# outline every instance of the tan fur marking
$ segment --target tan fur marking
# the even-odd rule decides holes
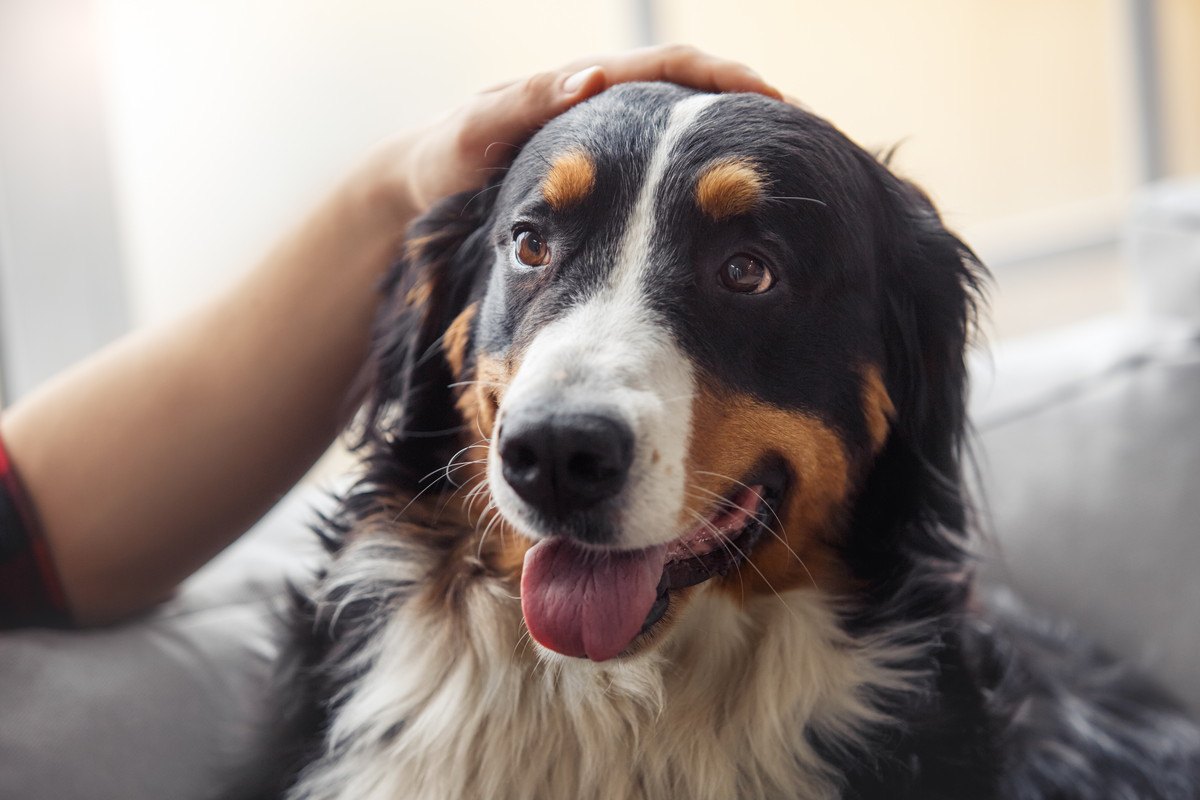
[[[416,261],[425,247],[439,237],[439,234],[435,233],[406,239],[403,246],[405,258],[411,261]]]
[[[410,306],[423,305],[428,301],[432,293],[432,283],[427,280],[422,280],[411,287],[405,297],[406,304]]]
[[[443,348],[447,362],[456,378],[461,378],[470,336],[470,326],[477,313],[479,304],[477,302],[469,305],[451,323],[443,337]]]
[[[895,407],[884,384],[878,367],[872,363],[863,367],[863,402],[864,414],[874,450],[878,452],[886,442],[890,429],[891,421],[895,415]]]
[[[542,194],[548,204],[556,211],[561,211],[582,201],[590,194],[595,184],[596,172],[594,162],[587,154],[579,150],[572,150],[556,158],[542,186]]]
[[[382,499],[378,511],[360,521],[353,535],[360,536],[375,531],[416,543],[427,551],[438,554],[438,566],[430,572],[429,581],[417,599],[437,613],[461,612],[465,593],[470,583],[484,576],[507,577],[508,573],[496,565],[498,560],[494,555],[501,549],[497,541],[481,546],[477,537],[480,526],[476,525],[480,509],[478,504],[473,508],[468,504],[448,504],[434,495],[420,496],[399,495]],[[462,613],[452,613],[443,617],[453,623],[463,622]],[[465,633],[454,624],[455,633]]]
[[[506,360],[480,353],[476,359],[470,381],[459,387],[455,405],[466,426],[461,442],[462,446],[470,448],[470,455],[461,460],[467,462],[456,474],[456,481],[461,485],[486,480],[486,461],[497,413],[504,391],[515,371]],[[485,491],[483,502],[475,503],[476,511],[486,507],[488,498]],[[466,498],[470,492],[464,492],[462,496]],[[459,373],[460,378],[467,377]],[[481,527],[486,527],[486,520]]]
[[[747,213],[763,198],[764,178],[748,159],[722,159],[710,166],[698,180],[695,191],[696,201],[701,211],[716,222]]]
[[[475,360],[472,381],[461,390],[455,405],[467,426],[462,443],[465,447],[478,444],[489,446],[494,433],[495,420],[506,389],[519,367],[519,355],[510,353],[502,357],[479,353]],[[534,544],[527,537],[519,534],[508,524],[494,507],[489,509],[490,494],[486,490],[467,500],[471,492],[463,492],[465,514],[471,520],[477,535],[473,540],[484,563],[489,570],[509,577],[517,585],[526,551]],[[456,480],[463,485],[486,479],[487,449],[475,448],[465,460],[480,462],[466,466],[456,473]],[[477,313],[473,306],[465,310],[451,327],[458,323],[467,312]],[[467,327],[469,319],[461,325]]]
[[[687,465],[689,485],[723,496],[737,488],[735,483],[767,456],[777,454],[786,460],[793,475],[788,497],[771,527],[780,537],[767,533],[758,543],[752,558],[723,580],[722,587],[736,597],[811,586],[827,592],[840,592],[848,582],[830,539],[849,490],[848,462],[844,445],[835,432],[817,418],[802,412],[776,407],[748,395],[722,392],[703,387],[713,382],[702,380],[693,407],[693,429]],[[696,514],[705,514],[712,506],[713,496],[693,489],[689,491],[688,504],[680,524],[696,524]]]
[[[490,439],[504,388],[508,385],[513,373],[504,360],[482,354],[477,357],[473,382],[464,387],[455,404],[468,426],[468,434],[473,440],[482,436]]]

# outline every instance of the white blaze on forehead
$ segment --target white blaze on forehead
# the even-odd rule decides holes
[[[639,292],[642,274],[646,264],[646,255],[650,250],[655,227],[656,200],[659,188],[671,162],[671,158],[679,143],[694,126],[702,112],[716,102],[719,95],[699,94],[686,98],[672,107],[667,125],[653,153],[624,235],[617,263],[610,281],[610,286],[619,291]]]
[[[631,426],[636,444],[629,478],[619,502],[622,510],[617,545],[624,548],[644,547],[674,539],[685,492],[684,462],[690,433],[693,378],[691,363],[680,350],[666,324],[647,303],[645,275],[653,248],[657,194],[678,146],[704,110],[718,99],[717,95],[693,95],[675,104],[650,159],[607,282],[600,290],[538,333],[529,347],[501,405],[501,419],[511,409],[523,406],[586,404],[615,411]],[[520,501],[499,476],[498,448],[490,448],[493,493],[500,508],[513,523],[535,536],[544,534],[527,521]]]

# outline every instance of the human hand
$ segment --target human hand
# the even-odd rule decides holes
[[[423,212],[439,198],[485,184],[494,170],[507,164],[525,140],[550,119],[611,86],[622,82],[663,80],[710,91],[757,92],[780,100],[782,95],[748,67],[703,52],[689,46],[669,45],[639,49],[613,55],[581,59],[559,68],[488,88],[441,120],[385,143],[371,163],[377,177],[381,177],[392,202],[411,214]]]

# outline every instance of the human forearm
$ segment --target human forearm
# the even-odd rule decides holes
[[[686,48],[659,47],[583,61],[485,91],[442,120],[386,142],[258,266],[233,288],[162,329],[132,335],[57,379],[9,411],[0,424],[35,504],[77,620],[87,623],[109,621],[151,605],[243,531],[308,469],[352,413],[355,398],[347,396],[367,351],[378,281],[399,251],[406,223],[434,199],[484,184],[538,125],[621,80],[668,79],[709,90],[778,93],[745,67]]]
[[[47,385],[4,416],[4,435],[34,500],[71,604],[82,623],[112,620],[162,599],[184,577],[233,540],[298,479],[330,443],[354,406],[347,392],[366,352],[378,281],[397,251],[407,215],[404,204],[366,179],[351,178],[239,284],[166,328],[134,334]]]

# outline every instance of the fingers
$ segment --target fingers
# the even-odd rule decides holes
[[[754,92],[782,100],[782,94],[745,65],[711,55],[692,47],[680,45],[665,45],[576,61],[559,70],[541,73],[522,80],[499,84],[484,91],[466,111],[459,152],[465,158],[480,159],[482,150],[488,151],[482,158],[485,165],[505,161],[505,152],[522,143],[533,131],[570,107],[609,87],[623,82],[664,80],[707,91],[724,92]]]
[[[782,99],[781,93],[748,67],[737,62],[717,57],[686,45],[662,45],[594,59],[590,62],[604,67],[608,86],[630,81],[664,80],[707,91],[722,92],[752,92],[766,95],[776,99]]]
[[[535,130],[570,107],[616,84],[633,81],[668,81],[710,92],[753,92],[782,100],[782,94],[745,65],[680,45],[664,45],[580,60],[554,71],[543,72],[521,80],[498,84],[479,94],[458,111],[409,140],[404,163],[408,164],[408,194],[416,208],[424,208],[434,198],[483,184],[496,168],[505,165]]]
[[[505,162],[533,131],[574,104],[603,90],[606,86],[605,70],[598,66],[589,66],[579,70],[565,70],[541,73],[522,80],[500,85],[480,95],[465,110],[460,131],[459,154],[466,162],[479,162],[484,166]]]

